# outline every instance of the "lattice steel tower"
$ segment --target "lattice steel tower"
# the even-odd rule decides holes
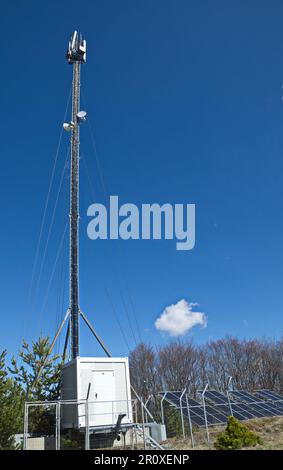
[[[69,304],[70,318],[71,359],[73,359],[79,356],[79,317],[80,313],[79,306],[79,126],[81,121],[85,119],[86,113],[80,110],[80,71],[81,63],[86,63],[86,41],[75,31],[69,43],[67,54],[67,59],[69,63],[73,65],[72,102],[72,121],[68,124],[64,123],[64,128],[71,131],[71,166],[70,189],[70,237],[69,241],[70,259],[70,278],[69,280],[70,296]]]
[[[72,118],[71,122],[63,124],[63,128],[67,131],[71,132],[71,164],[70,187],[70,225],[69,248],[69,306],[65,315],[61,322],[44,360],[34,381],[33,386],[36,384],[52,351],[65,324],[68,320],[68,325],[64,347],[63,356],[63,361],[65,361],[70,338],[70,345],[71,359],[75,359],[80,355],[79,340],[79,319],[82,318],[106,354],[109,358],[111,354],[95,331],[87,317],[81,310],[79,304],[79,129],[80,123],[86,119],[86,112],[80,109],[80,68],[81,64],[86,62],[86,42],[76,30],[71,38],[66,56],[69,63],[73,65],[72,100]]]

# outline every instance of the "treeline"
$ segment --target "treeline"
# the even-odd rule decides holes
[[[190,395],[196,396],[197,390],[203,389],[208,382],[210,387],[219,390],[226,390],[230,375],[233,379],[233,387],[252,391],[261,388],[271,389],[278,392],[283,392],[283,339],[278,341],[265,339],[240,340],[234,337],[225,337],[227,338],[209,342],[201,346],[196,346],[190,341],[183,342],[179,341],[174,341],[167,345],[157,349],[143,343],[139,344],[130,354],[130,371],[132,385],[141,396],[145,398],[160,391],[170,390],[181,391],[186,387]]]

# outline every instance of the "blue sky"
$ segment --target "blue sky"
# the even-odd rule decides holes
[[[32,270],[45,201],[71,83],[71,69],[64,57],[69,37],[74,29],[81,30],[88,42],[87,64],[82,67],[83,107],[87,109],[97,151],[93,149],[88,123],[81,130],[81,164],[80,305],[114,355],[124,355],[141,339],[157,346],[165,343],[171,338],[155,329],[154,323],[165,307],[183,299],[201,304],[197,309],[208,316],[207,328],[202,329],[197,326],[186,336],[199,343],[231,334],[241,337],[280,337],[282,333],[282,310],[283,258],[282,249],[283,93],[283,6],[281,1],[264,1],[102,0],[78,2],[70,1],[14,1],[2,4],[1,25],[2,49],[1,98],[1,243],[1,312],[0,347],[15,353],[23,336],[29,341],[42,333],[52,335],[68,304],[67,267],[67,237],[47,297],[46,293],[58,247],[68,216],[68,174],[64,173],[46,258],[37,288],[40,265],[68,147],[68,134],[63,134],[33,288],[30,296]],[[118,195],[121,203],[196,203],[196,247],[191,251],[176,251],[174,241],[93,241],[87,238],[87,208],[93,201],[105,203],[105,194],[99,173],[99,165],[107,194]],[[89,333],[82,327],[81,355],[101,354]],[[120,329],[110,303],[114,305],[124,336]]]

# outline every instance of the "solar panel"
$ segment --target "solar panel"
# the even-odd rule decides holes
[[[258,405],[259,405],[268,413],[267,416],[280,416],[283,410],[283,403],[282,401],[282,405],[276,406],[275,404],[261,400],[262,399],[257,398],[257,396],[254,396],[248,392],[242,392],[246,395],[244,396],[248,396],[254,399]]]
[[[204,419],[199,417],[199,416],[192,414],[191,419],[192,424],[194,424],[200,427],[202,427],[206,426],[206,423]]]
[[[233,412],[233,416],[237,417],[236,416],[236,414],[240,414],[242,420],[250,419],[254,418],[254,415],[248,410],[248,406],[244,404],[238,404],[233,402],[232,401],[231,406]]]
[[[273,392],[269,391],[269,395],[270,395],[277,399],[281,401],[283,401],[283,396],[275,392]]]
[[[175,392],[167,392],[164,399],[174,406],[178,411],[182,411],[184,417],[190,419],[193,424],[200,426],[206,426],[206,421],[208,425],[223,424],[227,422],[227,413],[223,413],[222,410],[217,410],[215,407],[209,406],[206,407],[206,411],[204,411],[203,404],[201,404],[195,400],[189,397],[186,399],[186,395],[181,392],[173,391]],[[187,401],[188,399],[188,408],[187,405]]]
[[[203,409],[199,408],[191,409],[189,411],[190,415],[190,419],[193,424],[197,425],[202,427],[206,425]],[[187,416],[188,418],[188,415]]]
[[[172,399],[177,400],[175,399],[180,399],[180,398],[182,394],[182,392],[181,392],[170,391],[166,392],[166,399]]]
[[[249,417],[248,419],[252,419],[256,417],[256,418],[260,418],[264,417],[264,414],[258,410],[253,407],[249,402],[249,404],[241,403],[240,406],[243,411],[250,416]]]
[[[239,396],[243,398],[247,402],[253,402],[260,401],[262,400],[258,400],[256,396],[249,392],[245,391],[238,391]],[[232,393],[234,393],[233,391]],[[236,391],[235,393],[237,393]]]
[[[257,410],[259,414],[260,413],[262,417],[266,417],[275,416],[276,414],[271,410],[266,407],[261,405],[262,404],[252,403],[254,404],[250,404],[250,406],[252,410]]]
[[[214,406],[227,416],[233,415],[236,418],[240,420],[252,419],[255,415],[260,416],[264,416],[258,411],[252,410],[248,411],[246,406],[239,404],[234,403],[234,401],[230,399],[230,404],[228,398],[228,397],[217,391],[214,390],[205,392],[205,397],[212,401],[216,404]]]
[[[228,402],[228,400],[226,396],[214,390],[208,390],[206,391],[205,392],[204,397],[212,402],[217,405],[223,404],[227,404]]]
[[[240,421],[248,419],[248,418],[245,412],[239,406],[238,409],[234,408],[231,404],[232,411],[232,415],[237,419]],[[231,416],[231,413],[230,414]]]
[[[209,405],[206,405],[205,407],[206,411],[207,419],[211,424],[223,424],[227,422],[227,417],[226,415],[221,413],[216,407],[213,407]]]
[[[264,396],[262,397],[270,400],[273,401],[282,401],[283,403],[283,396],[275,392],[268,390],[263,389],[265,390],[260,390],[256,392],[257,395]]]
[[[268,391],[263,390],[260,390],[256,391],[256,396],[257,396],[266,400],[273,401],[271,397],[266,393]]]
[[[192,422],[196,415],[202,419],[203,420],[203,424],[204,426],[207,420],[207,425],[223,424],[227,422],[227,416],[220,411],[213,407],[206,406],[204,411],[203,405],[199,405],[198,407],[194,406],[193,407],[189,406],[189,412]]]
[[[200,406],[200,403],[193,399],[189,397],[187,397],[189,407],[190,406]]]
[[[219,412],[227,417],[231,415],[231,410],[228,404],[221,404],[219,405],[214,405],[214,408],[218,410]]]
[[[241,410],[241,405],[235,405],[235,407],[232,401],[229,406],[228,401],[227,399],[227,404],[223,405],[215,405],[215,409],[216,407],[223,415],[224,413],[227,418],[232,415],[239,420],[245,420],[249,418],[250,416],[246,414],[244,410],[242,408]]]
[[[234,400],[228,400],[228,397],[222,393],[215,390],[207,390],[204,395],[206,399],[207,399],[214,404],[214,408],[218,410],[227,417],[232,415],[239,420],[244,420],[253,418],[254,414],[252,412],[248,412],[246,407],[241,406],[241,404],[234,404]]]
[[[257,417],[262,417],[279,416],[281,413],[281,411],[268,403],[265,402],[248,392],[244,391],[231,391],[232,395],[237,398],[241,401],[248,404],[252,413]]]
[[[265,401],[263,402],[265,406],[267,406],[274,411],[277,416],[282,416],[283,414],[283,400],[281,400],[275,399],[275,396],[281,396],[275,393],[273,397],[273,392],[270,392],[270,396],[269,394],[265,395],[264,393],[260,393],[264,391],[259,391],[255,394],[261,398],[264,398]],[[273,398],[270,397],[272,396]]]
[[[173,404],[178,407],[180,406],[180,400],[182,393],[183,392],[167,392],[165,398],[165,399]]]
[[[193,399],[188,397],[189,412],[187,407],[186,396],[181,394],[184,392],[173,391],[175,392],[167,392],[164,399],[172,405],[180,412],[182,407],[182,412],[184,417],[188,419],[190,418],[191,422],[196,425],[201,427],[206,425],[203,408],[200,403]],[[182,400],[181,398],[182,395]]]
[[[166,400],[170,402],[177,408],[181,408],[182,406],[183,412],[187,409],[187,399],[189,407],[202,407],[204,406],[197,401],[189,397],[186,398],[186,395],[181,392],[167,392],[166,396]]]
[[[277,415],[282,416],[283,414],[283,402],[277,401],[278,402],[274,401],[276,402],[267,402],[266,405],[268,404],[268,406],[273,408],[273,409],[277,411]]]
[[[251,397],[244,392],[242,391],[233,390],[233,391],[229,392],[231,393],[233,397],[237,398],[241,401],[245,403],[254,403],[256,401],[254,396]]]

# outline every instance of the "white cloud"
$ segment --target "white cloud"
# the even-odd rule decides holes
[[[165,309],[159,318],[155,322],[155,326],[158,330],[163,331],[168,333],[172,336],[178,336],[186,334],[190,330],[195,326],[199,325],[205,328],[207,324],[207,318],[203,312],[197,312],[192,310],[194,306],[198,305],[198,304],[187,302],[184,298],[177,303],[167,307]]]

